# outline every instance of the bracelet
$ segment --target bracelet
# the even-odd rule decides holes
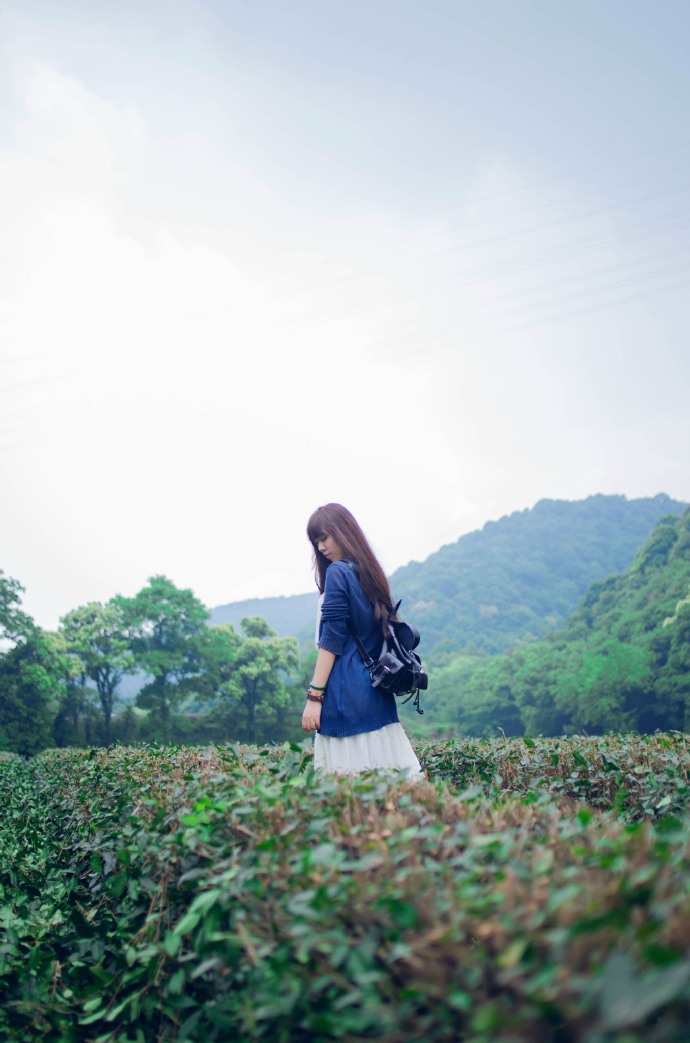
[[[322,705],[323,701],[323,696],[311,695],[308,690],[307,695],[308,701],[316,702]]]
[[[313,683],[312,682],[309,686],[310,689],[321,692],[325,691],[327,686],[326,685],[322,686],[319,686]]]

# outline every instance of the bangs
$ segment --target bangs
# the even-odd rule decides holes
[[[310,517],[307,526],[307,534],[310,542],[314,545],[322,535],[334,537],[342,547],[352,549],[361,531],[354,518],[348,510],[338,503],[328,503],[317,508]]]
[[[326,535],[333,535],[332,528],[328,523],[328,518],[329,512],[327,507],[320,507],[313,513],[308,522],[307,527],[307,532],[308,538],[313,545],[318,541],[319,537]]]

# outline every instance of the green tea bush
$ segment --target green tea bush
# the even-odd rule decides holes
[[[687,735],[677,732],[645,736],[633,735],[539,739],[515,738],[474,740],[470,739],[436,742],[428,741],[416,744],[418,754],[428,774],[458,788],[477,783],[489,794],[501,792],[523,797],[546,790],[555,797],[582,802],[594,808],[614,810],[627,819],[656,818],[684,811],[690,799],[690,746]]]
[[[680,815],[660,817],[679,797],[646,815],[598,780],[603,753],[570,740],[557,748],[544,744],[421,744],[430,781],[415,783],[376,772],[349,780],[313,775],[307,748],[119,748],[103,751],[48,751],[29,763],[13,758],[0,760],[4,798],[0,811],[0,1037],[20,1041],[143,1043],[179,1040],[357,1041],[362,1040],[582,1043],[681,1043],[690,1020],[690,823]],[[681,738],[665,737],[628,753],[647,794],[650,776],[686,778]],[[595,811],[567,789],[585,749],[591,795],[613,794],[613,811]],[[621,738],[616,770],[624,770],[623,752],[634,739]]]

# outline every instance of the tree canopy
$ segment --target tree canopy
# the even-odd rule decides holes
[[[214,715],[218,718],[231,722],[233,732],[244,741],[252,743],[266,736],[266,723],[278,724],[281,731],[285,725],[284,712],[291,703],[292,694],[288,678],[299,666],[299,649],[297,639],[289,637],[279,638],[262,617],[244,617],[241,623],[243,634],[237,634],[230,624],[212,628],[203,646],[202,661],[212,686],[211,694],[215,698]]]
[[[105,742],[110,743],[110,729],[117,688],[125,673],[133,671],[135,667],[134,656],[129,647],[130,640],[126,627],[122,606],[118,601],[104,605],[95,601],[68,613],[62,618],[60,628],[68,652],[79,660],[79,672],[84,674],[94,682],[99,698],[103,716]]]
[[[129,645],[134,662],[151,680],[142,688],[137,697],[137,705],[155,712],[165,733],[171,712],[189,690],[187,682],[200,671],[200,637],[205,631],[209,613],[190,589],[178,589],[166,576],[158,575],[149,579],[148,584],[132,598],[117,596],[111,602],[120,611],[129,636]]]

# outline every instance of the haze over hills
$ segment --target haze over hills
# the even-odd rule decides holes
[[[628,500],[625,496],[595,495],[580,501],[541,500],[532,508],[510,514],[439,549],[422,562],[413,562],[396,570],[389,579],[394,597],[403,599],[402,615],[416,624],[422,633],[424,658],[431,666],[443,664],[463,650],[495,653],[539,639],[562,624],[592,584],[627,569],[661,516],[682,514],[688,505],[661,494],[654,497]],[[305,644],[313,640],[317,595],[313,593],[294,596],[245,600],[212,609],[211,624],[230,622],[237,626],[245,615],[263,615],[280,636],[295,635]]]
[[[279,636],[296,636],[303,642],[309,637],[313,639],[318,596],[315,588],[313,593],[250,599],[230,603],[211,609],[210,625],[230,623],[237,627],[243,617],[256,615],[264,617]]]

